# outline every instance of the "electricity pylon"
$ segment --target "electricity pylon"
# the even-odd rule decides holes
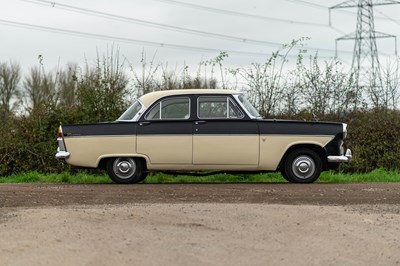
[[[356,31],[340,38],[336,39],[336,57],[337,55],[337,42],[344,40],[355,40],[352,64],[352,69],[357,87],[382,88],[382,81],[380,71],[380,67],[378,51],[376,41],[377,38],[394,38],[396,47],[395,52],[397,56],[397,36],[375,31],[373,8],[373,6],[400,4],[400,1],[386,0],[351,0],[331,7],[329,10],[341,8],[358,8],[357,15],[357,20]]]

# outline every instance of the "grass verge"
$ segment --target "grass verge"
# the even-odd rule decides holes
[[[5,177],[0,177],[0,183],[61,183],[84,184],[109,183],[111,183],[111,181],[107,175],[97,175],[89,174],[82,172],[74,174],[68,173],[69,172],[59,173],[43,174],[36,172],[28,172],[30,173],[17,174]]]
[[[217,174],[209,176],[174,176],[161,173],[156,173],[148,176],[144,182],[149,184],[156,183],[263,183],[286,182],[279,173],[249,174],[244,175],[222,174]],[[84,172],[80,172],[73,174],[67,172],[61,173],[43,174],[35,172],[30,172],[22,174],[13,175],[6,177],[0,177],[0,183],[60,183],[83,184],[104,184],[112,182],[106,174],[100,175],[91,174]],[[321,183],[352,182],[400,182],[400,172],[392,171],[386,171],[382,169],[377,169],[369,173],[354,173],[350,174],[346,173],[327,172],[323,172],[317,182]]]

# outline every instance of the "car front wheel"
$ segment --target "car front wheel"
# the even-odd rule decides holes
[[[115,183],[124,184],[138,183],[144,180],[147,174],[144,171],[144,166],[142,161],[137,159],[120,157],[121,158],[115,158],[108,160],[106,168],[107,172],[110,177]]]
[[[321,173],[322,169],[322,161],[319,155],[314,151],[310,149],[302,148],[293,151],[287,156],[284,162],[282,173],[285,178],[289,181],[295,183],[312,183],[318,179]]]

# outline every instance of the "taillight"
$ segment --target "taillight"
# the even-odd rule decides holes
[[[61,126],[59,126],[58,131],[58,137],[61,138],[63,137],[62,129]]]

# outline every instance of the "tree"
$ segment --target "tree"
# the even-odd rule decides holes
[[[69,108],[73,107],[77,105],[77,70],[78,68],[76,64],[68,64],[66,69],[58,72],[58,76],[57,80],[59,89],[58,91],[59,95],[59,100],[58,105],[64,107]]]
[[[114,120],[120,116],[126,107],[126,97],[129,93],[127,88],[128,80],[123,63],[120,62],[118,49],[115,53],[112,49],[111,52],[101,58],[98,56],[96,65],[93,69],[87,65],[85,72],[80,74],[77,85],[77,98],[78,106],[85,122],[94,122]]]
[[[395,110],[398,106],[400,95],[399,89],[400,87],[400,58],[396,58],[396,60],[388,62],[386,68],[383,69],[382,74],[383,78],[383,83],[381,105],[386,109],[391,109]]]
[[[56,85],[56,81],[51,73],[45,74],[42,67],[34,67],[30,69],[30,73],[25,78],[23,84],[25,92],[24,99],[28,102],[26,103],[27,107],[26,108],[29,113],[33,113],[38,110],[46,106],[56,106],[58,99],[58,95]]]
[[[337,114],[350,111],[355,106],[357,98],[355,84],[352,75],[349,75],[343,72],[341,68],[341,64],[338,60],[324,61],[325,65],[322,69],[318,62],[318,55],[316,54],[310,59],[310,68],[306,68],[303,64],[301,87],[301,93],[307,107],[314,115]]]
[[[10,115],[16,106],[16,99],[19,94],[19,85],[21,77],[21,72],[19,64],[12,62],[7,63],[0,63],[0,113],[7,116]]]
[[[303,41],[305,39],[301,39],[297,40],[293,40],[290,44],[284,46],[279,50],[273,53],[271,57],[267,58],[266,62],[262,63],[252,63],[250,67],[239,70],[239,75],[247,82],[247,86],[244,89],[252,102],[259,111],[261,115],[268,117],[275,114],[277,110],[277,106],[282,100],[284,89],[284,66],[287,61],[288,56],[294,47]]]
[[[150,62],[147,61],[147,57],[145,52],[143,49],[141,56],[141,61],[140,59],[141,67],[141,71],[139,72],[134,69],[131,64],[131,70],[133,74],[133,80],[134,86],[136,90],[136,95],[139,97],[150,92],[159,90],[159,84],[157,84],[156,76],[159,68],[160,64],[155,65],[154,62],[156,54],[155,52]]]

